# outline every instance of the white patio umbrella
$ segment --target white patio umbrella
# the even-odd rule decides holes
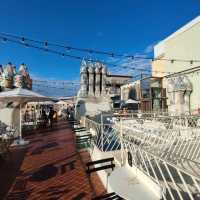
[[[22,114],[21,110],[22,104],[27,103],[25,102],[43,101],[47,101],[52,99],[48,97],[47,97],[32,91],[26,89],[18,88],[17,89],[9,90],[11,91],[0,92],[0,102],[18,102],[20,105],[20,132],[20,138],[18,143],[21,144],[25,144],[25,142],[22,138]]]
[[[124,103],[127,104],[134,104],[139,103],[139,101],[131,99],[129,99]]]
[[[32,102],[32,101],[27,104],[29,105],[53,105],[56,103],[52,101],[48,101],[36,102]]]

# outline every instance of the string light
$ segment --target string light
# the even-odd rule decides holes
[[[47,48],[49,44],[49,43],[46,42],[42,44],[44,44],[44,47],[35,45],[27,42],[31,40],[24,39],[26,38],[23,39],[26,40],[26,43],[23,43],[20,41],[6,37],[1,36],[1,32],[0,34],[0,38],[2,38],[4,40],[18,44],[22,45],[26,47],[31,47],[39,50],[48,51],[49,53],[53,53],[59,55],[61,55],[63,57],[68,57],[74,59],[80,60],[84,59],[80,56],[73,55],[64,53],[53,49]],[[149,69],[140,68],[132,67],[129,65],[132,64],[133,65],[135,63],[130,63],[130,64],[125,66],[126,65],[121,65],[108,62],[103,61],[98,59],[85,58],[86,61],[93,62],[99,62],[105,65],[111,66],[114,67],[118,67],[126,69],[141,71],[145,71],[151,73],[149,72],[161,73],[165,74],[169,72],[156,71],[153,71]],[[137,59],[139,58],[135,56],[131,56],[131,58]],[[67,47],[69,49],[71,49],[71,47]],[[144,58],[145,57],[141,58],[144,59]],[[66,46],[64,47],[66,48]],[[93,50],[92,52],[94,52]]]
[[[44,44],[45,49],[47,50],[48,46],[48,43],[46,41]]]
[[[22,37],[21,42],[24,43],[25,43],[25,39],[26,38]]]
[[[28,48],[29,48],[29,44],[25,43],[25,47]]]
[[[112,52],[108,52],[92,49],[84,48],[80,48],[69,46],[65,47],[67,46],[59,44],[51,43],[49,41],[48,45],[57,47],[67,49],[68,51],[71,50],[77,51],[90,53],[97,54],[105,55],[113,57],[119,57],[135,59],[140,59],[153,61],[158,60],[170,61],[171,63],[178,62],[186,62],[190,63],[191,61],[191,60],[178,59],[158,58],[155,59],[151,57],[144,56],[140,55],[142,56],[136,55],[138,56],[133,55],[121,54]],[[0,32],[0,35],[6,37],[4,36],[16,39],[21,39],[22,37],[20,37],[20,36],[7,33],[4,33]],[[44,42],[27,38],[23,37],[24,38],[24,40],[35,43],[44,44]],[[200,62],[200,60],[192,60],[193,63],[194,62]],[[45,42],[45,46],[47,47],[47,42]]]
[[[7,38],[3,37],[2,39],[2,43],[3,41],[5,43],[7,40]]]
[[[71,48],[70,47],[66,47],[66,51],[69,52],[71,51]]]

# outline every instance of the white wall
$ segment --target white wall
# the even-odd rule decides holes
[[[196,60],[200,60],[200,17],[194,18],[194,20],[187,24],[176,32],[156,45],[154,48],[154,54],[159,57],[162,53],[162,58],[171,59]],[[169,61],[158,61],[160,60],[152,62],[152,71],[172,72],[178,72],[195,67],[200,66],[200,62],[195,62],[192,64],[188,62],[181,62],[175,61],[172,63]],[[199,88],[200,74],[200,70],[199,73],[189,74],[187,75],[193,86],[193,90],[191,94],[190,103],[190,110],[197,110],[198,107],[200,107],[200,92]],[[152,76],[163,76],[168,74],[166,73],[160,73],[154,72]],[[166,87],[166,82],[164,79],[163,86]]]

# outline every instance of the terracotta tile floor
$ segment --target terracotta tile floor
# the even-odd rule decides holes
[[[31,142],[27,147],[25,155],[17,176],[9,191],[7,197],[4,199],[13,200],[54,200],[60,199],[67,200],[89,200],[93,197],[103,194],[105,190],[99,178],[95,172],[89,180],[85,172],[85,165],[84,163],[90,160],[88,152],[84,151],[77,153],[75,142],[75,136],[69,124],[65,122],[60,122],[54,126],[53,130],[48,130],[42,131],[25,138]]]

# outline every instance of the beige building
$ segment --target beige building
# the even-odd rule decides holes
[[[154,48],[154,55],[155,59],[152,63],[152,76],[159,77],[163,77],[163,87],[167,89],[167,99],[168,108],[169,112],[173,113],[180,114],[188,113],[196,111],[200,108],[200,92],[199,88],[200,84],[200,62],[195,62],[200,59],[200,15],[193,20],[175,32],[165,39],[159,42]],[[155,60],[160,59],[162,60]]]

